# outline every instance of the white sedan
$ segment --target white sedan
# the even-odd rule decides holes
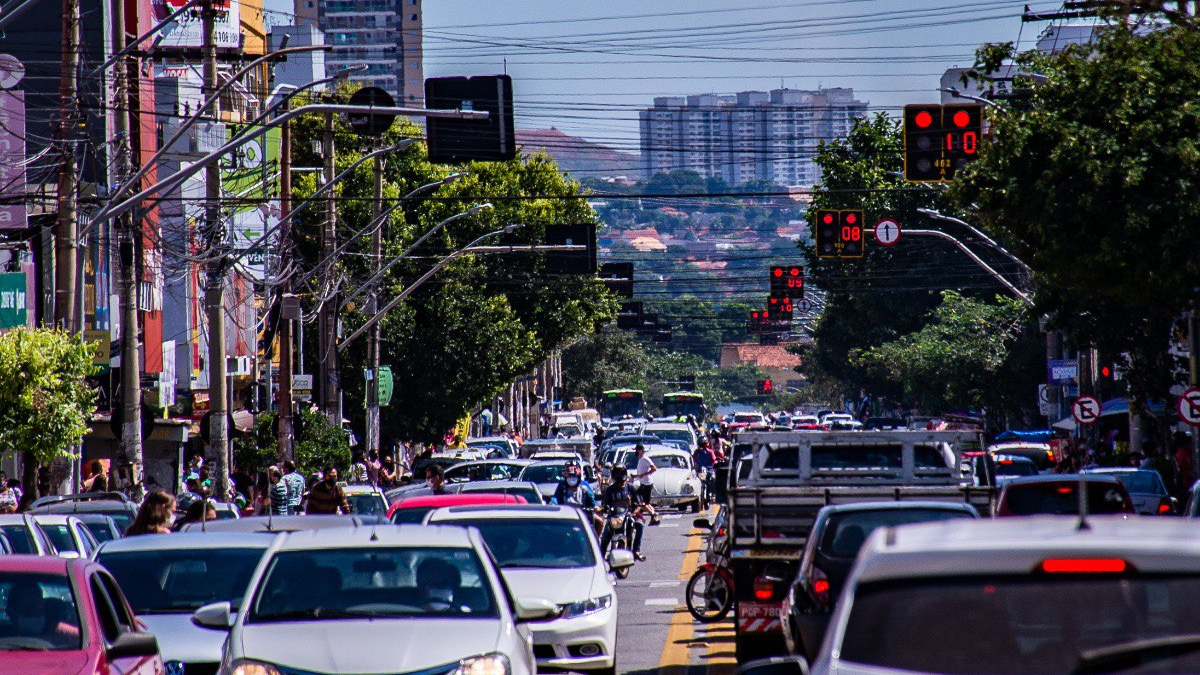
[[[278,675],[297,672],[340,674],[436,672],[457,675],[536,675],[528,622],[548,619],[560,611],[550,600],[526,598],[511,600],[478,532],[457,527],[390,526],[374,528],[339,528],[281,534],[274,540],[248,585],[247,596],[236,613],[226,601],[203,606],[194,613],[192,621],[201,626],[228,632],[220,675]]]
[[[656,506],[691,506],[693,511],[699,511],[701,507],[700,500],[703,485],[693,469],[692,458],[688,453],[663,446],[651,446],[646,449],[646,455],[654,464],[656,469],[651,475],[652,489],[652,503]],[[638,459],[635,452],[630,451],[620,457],[620,461],[628,468],[631,478],[637,471]]]
[[[442,508],[431,513],[425,524],[454,524],[478,528],[493,554],[505,580],[517,597],[546,597],[558,605],[561,614],[552,620],[531,625],[537,668],[609,675],[616,673],[617,596],[609,573],[612,569],[633,565],[632,555],[626,551],[614,551],[607,562],[602,555],[589,518],[573,506],[467,506]]]

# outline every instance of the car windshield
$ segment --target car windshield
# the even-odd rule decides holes
[[[527,486],[507,486],[489,485],[486,481],[478,484],[470,484],[462,489],[460,493],[483,493],[506,494],[525,499],[526,503],[534,504],[538,504],[542,503],[541,494],[534,488]]]
[[[670,440],[683,441],[690,444],[693,439],[692,435],[689,431],[683,430],[661,429],[656,429],[652,433],[661,440]]]
[[[239,607],[246,587],[263,554],[263,548],[206,548],[161,549],[115,552],[102,551],[97,558],[114,576],[136,614],[189,613],[203,605],[215,602],[229,601],[235,609]]]
[[[1079,482],[1052,483],[1010,484],[1007,488],[1007,495],[1006,499],[1008,510],[1017,515],[1050,514],[1078,514],[1079,500],[1078,492]],[[1105,514],[1121,513],[1128,510],[1128,504],[1119,486],[1109,483],[1089,482],[1087,486],[1088,513]]]
[[[103,522],[85,522],[84,525],[93,536],[99,544],[112,540],[116,538],[115,533],[107,523]]]
[[[885,510],[853,511],[832,514],[826,525],[818,550],[823,555],[834,558],[854,558],[867,538],[876,528],[906,524],[968,518],[969,514],[963,511],[946,509],[889,509]]]
[[[548,483],[556,483],[561,481],[563,477],[563,470],[566,464],[548,464],[544,465],[533,465],[525,468],[520,477],[520,480],[541,484]]]
[[[79,548],[76,544],[71,534],[69,527],[65,524],[45,524],[39,523],[38,526],[50,541],[57,551],[62,552],[79,552]]]
[[[953,675],[976,675],[1077,672],[1081,652],[1167,636],[1194,635],[1200,622],[1200,605],[1194,601],[1200,590],[1200,576],[1172,576],[1044,575],[910,579],[863,584],[856,588],[839,656],[846,661],[889,669]],[[1200,650],[1163,651],[1162,658],[1128,669],[1095,672],[1200,673]]]
[[[995,475],[1000,476],[1019,476],[1036,475],[1038,472],[1034,464],[1026,462],[1002,461],[995,462]]]
[[[1122,482],[1130,493],[1154,494],[1161,495],[1166,494],[1165,487],[1156,473],[1148,471],[1139,471],[1135,472],[1120,472],[1112,474]]]
[[[690,468],[687,457],[679,455],[652,455],[650,458],[656,468],[663,469],[663,468],[686,469]]]
[[[22,554],[37,553],[33,536],[24,524],[7,524],[5,525],[0,525],[0,529],[7,538],[14,553]]]
[[[124,533],[132,524],[133,520],[133,516],[124,511],[120,512],[104,513],[113,519],[119,532]]]
[[[490,583],[474,550],[466,548],[401,547],[385,548],[372,547],[307,550],[279,552],[271,561],[256,592],[247,620],[251,622],[301,621],[391,617],[494,618],[499,614]]]
[[[82,648],[80,611],[68,580],[65,576],[14,572],[2,572],[0,576],[0,651],[54,651],[77,650]]]
[[[356,494],[347,494],[346,498],[353,514],[360,515],[377,515],[382,516],[386,515],[388,509],[388,505],[386,501],[381,495],[374,493],[358,493]]]
[[[391,522],[395,524],[422,524],[427,514],[435,508],[433,507],[411,507],[409,508],[399,508],[392,513]]]
[[[569,568],[590,567],[596,564],[589,538],[582,524],[576,520],[519,518],[508,519],[482,518],[477,520],[454,519],[451,523],[463,525],[470,525],[478,528],[500,567],[505,568]]]

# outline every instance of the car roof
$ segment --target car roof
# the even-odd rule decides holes
[[[919,500],[917,501],[893,502],[860,502],[825,506],[821,510],[821,514],[829,515],[852,512],[885,511],[928,510],[935,510],[958,511],[968,513],[976,513],[973,507],[964,503],[927,500]]]
[[[532,467],[549,466],[556,466],[573,463],[578,463],[579,457],[578,455],[568,456],[565,455],[561,457],[555,457],[543,459],[539,459],[532,462],[526,468]]]
[[[994,443],[987,446],[988,452],[1001,452],[1007,449],[1020,449],[1018,448],[1045,450],[1049,450],[1051,446],[1047,443],[1039,443],[1027,441],[1010,441],[1006,442]]]
[[[657,429],[666,430],[691,430],[690,424],[683,422],[661,421],[656,421],[645,424],[643,429],[647,431],[652,431]]]
[[[657,446],[655,447],[646,449],[646,455],[651,457],[656,456],[679,456],[690,457],[691,455],[685,451],[678,449],[665,446]]]
[[[35,522],[42,524],[67,524],[73,520],[78,520],[73,514],[67,513],[33,513],[32,516]]]
[[[1056,484],[1077,483],[1082,481],[1102,483],[1106,482],[1116,484],[1120,483],[1116,477],[1102,474],[1043,474],[1018,478],[1010,482],[1007,486],[1017,486],[1034,483],[1047,484]]]
[[[994,460],[1002,462],[1021,463],[1030,464],[1036,466],[1036,463],[1031,458],[1021,455],[1012,455],[1001,453],[995,453]]]
[[[1032,574],[1047,558],[1121,558],[1141,572],[1200,572],[1200,538],[1196,538],[1196,525],[1188,519],[1113,515],[1088,516],[1086,527],[1081,527],[1079,517],[1047,516],[969,520],[963,519],[880,528],[869,537],[857,562],[860,581],[928,576],[979,574]]]
[[[136,512],[137,507],[131,503],[112,500],[93,500],[71,501],[57,501],[46,503],[29,509],[28,512],[32,514],[45,513],[102,513],[125,512],[131,513]]]
[[[483,487],[498,488],[514,488],[518,487],[536,489],[536,484],[530,481],[508,480],[481,480],[455,484],[458,489],[463,492],[472,491],[470,492],[481,491]]]
[[[388,524],[372,528],[338,528],[316,531],[298,531],[285,534],[280,537],[277,550],[282,551],[337,548],[397,547],[441,547],[474,548],[467,529],[459,527],[448,527]]]
[[[11,513],[7,514],[0,514],[0,524],[25,524],[31,520],[33,514]]]
[[[524,501],[519,495],[489,492],[485,492],[477,494],[464,494],[460,493],[452,494],[416,496],[402,499],[394,505],[397,510],[411,508],[419,508],[473,505],[500,504],[518,504]]]
[[[564,506],[532,504],[506,505],[494,505],[458,506],[440,509],[430,516],[430,523],[470,518],[474,520],[482,518],[505,519],[547,519],[578,520],[578,510],[572,506]]]
[[[106,553],[133,551],[195,549],[236,548],[251,548],[266,549],[273,540],[259,533],[245,532],[205,532],[197,529],[160,536],[139,536],[116,539],[102,544],[100,551]]]
[[[377,485],[363,484],[349,484],[343,487],[343,492],[347,494],[382,494],[382,490]]]
[[[470,444],[473,442],[478,443],[492,442],[515,443],[515,440],[505,436],[500,436],[494,435],[492,436],[467,438],[465,443]]]
[[[384,523],[389,522],[384,519],[358,515],[348,516],[326,515],[290,515],[288,516],[254,516],[242,518],[207,521],[203,526],[207,532],[235,532],[274,533],[301,530],[325,529],[345,527],[366,527],[373,523]],[[195,522],[184,526],[185,531],[191,532],[201,529],[201,523]]]
[[[528,459],[508,458],[495,458],[493,459],[475,460],[465,461],[455,465],[450,468],[457,468],[473,466],[492,465],[498,464],[507,465],[527,465],[533,463],[533,460]]]
[[[43,556],[28,554],[13,554],[11,555],[0,555],[0,572],[27,572],[53,574],[65,574],[71,561],[61,557],[49,555]]]
[[[1158,474],[1157,470],[1132,467],[1097,467],[1081,469],[1081,473],[1092,474],[1131,474],[1135,473]]]

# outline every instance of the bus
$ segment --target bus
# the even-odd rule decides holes
[[[665,416],[675,417],[684,416],[682,417],[693,416],[697,422],[702,423],[707,412],[703,394],[692,392],[671,392],[663,395],[662,402],[662,409]]]
[[[624,389],[602,391],[601,408],[602,417],[606,420],[617,420],[627,417],[639,418],[645,416],[644,392],[640,390]]]

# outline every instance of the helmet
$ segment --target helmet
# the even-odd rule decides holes
[[[613,481],[619,481],[625,479],[628,473],[628,469],[622,465],[617,465],[612,468],[611,473],[611,477]]]
[[[564,478],[571,477],[578,477],[582,476],[582,469],[580,465],[571,463],[573,464],[568,464],[564,467],[563,474]]]

